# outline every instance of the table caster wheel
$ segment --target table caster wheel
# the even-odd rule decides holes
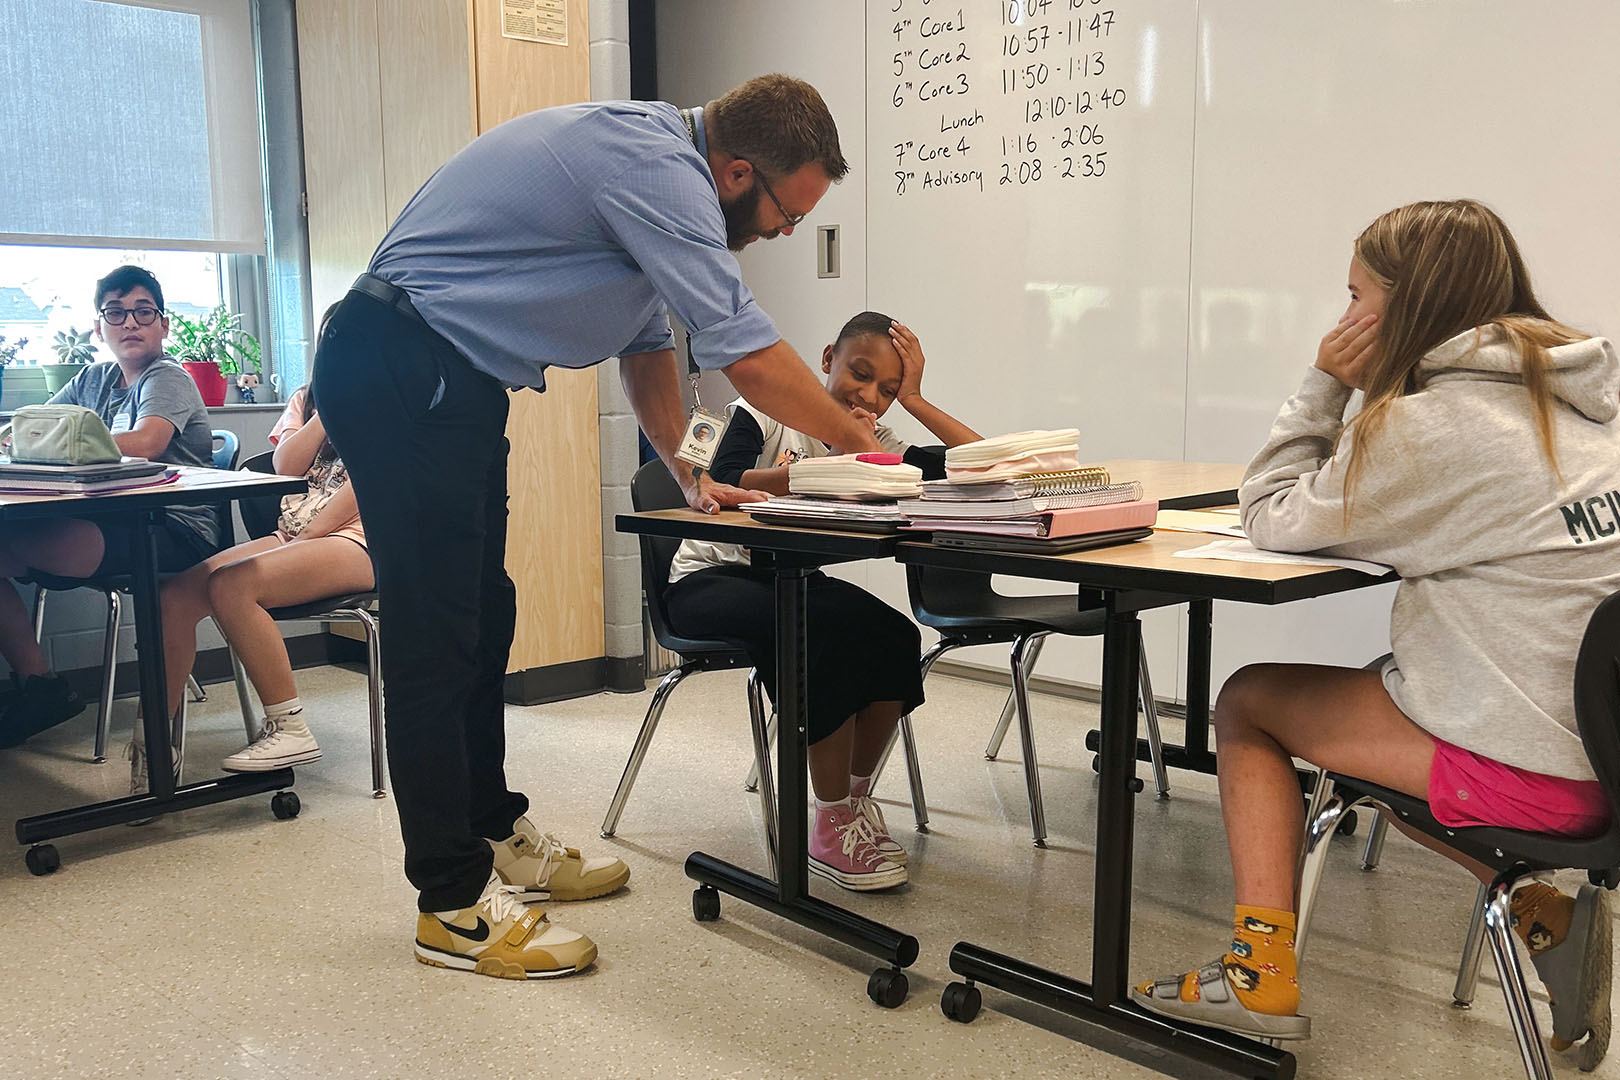
[[[279,820],[287,820],[297,817],[301,809],[301,803],[296,793],[292,791],[277,792],[272,798],[271,807],[274,817]]]
[[[57,849],[52,845],[47,843],[33,846],[25,853],[25,863],[30,873],[35,876],[44,876],[54,873],[60,866],[60,859]]]
[[[692,897],[693,914],[696,920],[700,922],[716,921],[720,914],[720,897],[717,890],[709,886],[702,886],[695,890]]]
[[[972,1022],[976,1017],[981,1007],[982,997],[979,989],[970,982],[953,982],[944,989],[941,1000],[941,1010],[946,1017],[954,1021],[965,1024]]]
[[[904,972],[897,968],[879,968],[873,972],[869,979],[867,990],[868,997],[877,1004],[885,1008],[892,1009],[903,1003],[909,991],[909,982]]]
[[[1335,830],[1337,835],[1348,837],[1355,834],[1358,822],[1357,813],[1353,808],[1343,814]]]

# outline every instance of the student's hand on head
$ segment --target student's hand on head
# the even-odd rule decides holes
[[[909,399],[920,396],[925,359],[919,340],[908,327],[896,321],[890,325],[890,339],[900,358],[902,366],[901,382],[896,399],[903,407]]]
[[[763,501],[771,497],[768,492],[746,489],[716,482],[704,471],[698,474],[696,487],[687,491],[688,501],[692,508],[711,514],[724,509],[733,509],[745,503]]]
[[[1367,365],[1372,357],[1371,348],[1376,341],[1379,316],[1369,313],[1354,321],[1345,316],[1321,341],[1315,366],[1351,389],[1364,389]]]

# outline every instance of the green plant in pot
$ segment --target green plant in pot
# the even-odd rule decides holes
[[[66,387],[84,366],[95,361],[97,353],[90,329],[79,331],[71,328],[57,332],[50,346],[59,359],[55,364],[42,365],[45,375],[46,389],[53,394]]]
[[[201,318],[195,319],[171,312],[167,352],[183,365],[197,384],[206,406],[216,407],[224,404],[227,388],[226,375],[238,379],[247,374],[258,375],[262,372],[261,349],[256,337],[241,328],[241,316],[220,305]]]
[[[28,338],[22,338],[10,343],[4,335],[0,335],[0,377],[3,377],[3,373],[15,361],[18,354],[28,343]]]

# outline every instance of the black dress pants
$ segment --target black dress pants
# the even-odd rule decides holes
[[[493,854],[484,839],[505,839],[528,806],[526,797],[508,789],[504,772],[504,681],[515,624],[515,587],[504,570],[507,520],[507,392],[423,323],[366,294],[351,291],[340,304],[318,346],[313,383],[316,408],[350,476],[367,535],[379,596],[387,752],[405,848],[405,870],[424,911],[452,910],[473,904],[489,879]]]

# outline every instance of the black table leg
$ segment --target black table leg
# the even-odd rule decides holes
[[[1134,610],[1112,608],[1105,623],[1094,899],[1092,982],[1088,984],[966,942],[959,942],[950,953],[950,968],[970,981],[946,987],[941,1006],[951,1018],[969,1021],[977,1010],[977,981],[1081,1020],[1094,1029],[1128,1037],[1237,1076],[1267,1080],[1290,1080],[1296,1067],[1292,1055],[1238,1035],[1173,1022],[1135,1007],[1128,999],[1134,808],[1131,782],[1135,778],[1138,674],[1141,644],[1139,619]],[[1175,1076],[1179,1062],[1145,1054],[1141,1062]]]
[[[1217,755],[1209,749],[1211,712],[1212,646],[1212,601],[1208,599],[1191,600],[1188,605],[1187,688],[1183,745],[1163,744],[1161,750],[1165,767],[1213,775],[1217,774]],[[1314,789],[1315,770],[1297,770],[1302,790],[1307,795]],[[1151,761],[1151,750],[1147,740],[1137,739],[1136,758],[1141,761]],[[1100,745],[1100,731],[1087,732],[1085,745],[1090,752],[1097,753]]]
[[[808,567],[776,566],[778,761],[777,766],[778,878],[775,882],[699,851],[689,856],[684,867],[688,877],[701,883],[693,898],[694,913],[702,922],[719,916],[717,889],[882,960],[887,965],[871,974],[867,993],[876,1002],[892,1009],[903,1002],[909,989],[903,969],[916,961],[919,949],[914,937],[808,895],[807,747],[806,610]]]
[[[145,512],[132,530],[132,569],[138,649],[137,663],[148,761],[149,791],[145,794],[22,819],[15,826],[19,843],[34,844],[54,838],[290,787],[294,779],[290,768],[255,774],[236,774],[176,788],[172,767],[164,767],[173,760],[167,700],[166,677],[155,548],[151,533],[161,520],[162,511]],[[276,808],[277,816],[290,817],[297,814],[296,797],[289,795]],[[35,857],[30,856],[30,869],[35,868]]]
[[[1185,728],[1183,747],[1188,757],[1194,759],[1208,756],[1212,651],[1212,622],[1213,600],[1202,599],[1191,601],[1188,606],[1187,689]]]

